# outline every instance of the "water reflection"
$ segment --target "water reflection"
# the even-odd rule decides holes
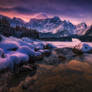
[[[22,76],[15,77],[11,79],[10,77],[10,80],[8,83],[14,83],[11,85],[15,85],[17,83],[15,82],[20,83],[16,85],[18,86],[12,87],[11,87],[9,92],[16,92],[17,89],[17,92],[49,92],[91,92],[92,90],[92,64],[91,60],[92,54],[82,53],[84,54],[79,55],[75,55],[71,48],[57,48],[53,50],[50,56],[46,57],[44,57],[44,59],[39,62],[37,60],[38,67],[37,71],[35,75],[31,77],[28,76],[23,73]],[[22,88],[26,87],[26,90]],[[25,80],[24,78],[25,75]],[[22,79],[24,80],[19,80]],[[20,73],[19,75],[21,75]],[[9,77],[11,76],[7,76]]]

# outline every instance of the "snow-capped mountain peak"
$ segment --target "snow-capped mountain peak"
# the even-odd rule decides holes
[[[21,27],[25,27],[29,29],[34,29],[42,33],[50,33],[59,34],[63,35],[61,34],[65,35],[64,34],[68,36],[73,35],[84,35],[86,32],[88,28],[89,27],[85,24],[87,23],[81,23],[77,25],[72,24],[70,21],[66,21],[66,20],[63,21],[57,16],[50,18],[49,16],[49,18],[45,16],[47,15],[44,14],[40,14],[39,17],[41,15],[45,17],[46,18],[38,18],[40,19],[35,18],[31,19],[28,23],[25,23],[22,19],[14,17],[13,19],[12,17],[12,19],[5,16],[0,15],[0,19],[5,18],[10,24],[10,26],[15,28],[17,26]]]
[[[83,22],[84,23],[81,23],[77,25],[76,26],[76,31],[78,35],[82,35],[86,33],[84,32],[86,32],[88,28],[87,24]]]
[[[43,19],[31,19],[29,23],[27,24],[30,25],[32,29],[35,29],[39,31],[40,32],[51,32],[57,27],[61,24],[62,20],[61,22],[60,18],[55,16],[55,17]]]
[[[83,22],[84,23],[81,23],[76,26],[77,28],[86,29],[87,28],[87,24]]]
[[[22,19],[14,17],[12,20],[19,23],[25,23]]]
[[[36,19],[47,19],[48,17],[49,16],[45,13],[38,13],[40,14],[35,14],[34,17]]]

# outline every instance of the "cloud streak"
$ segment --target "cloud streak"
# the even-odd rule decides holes
[[[15,12],[19,14],[26,14],[24,15],[30,14],[28,15],[43,12],[48,14],[49,15],[53,15],[53,16],[55,15],[68,17],[80,19],[83,18],[91,18],[92,14],[92,0],[0,0],[0,12]]]

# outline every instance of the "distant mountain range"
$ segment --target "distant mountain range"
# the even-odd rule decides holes
[[[65,20],[63,21],[58,17],[56,16],[52,18],[49,18],[47,17],[43,19],[39,18],[41,19],[37,18],[35,18],[31,19],[28,23],[25,23],[22,19],[18,18],[15,17],[11,19],[11,18],[1,15],[0,14],[0,19],[4,18],[8,19],[6,20],[9,21],[11,27],[15,28],[17,26],[21,27],[25,27],[29,29],[36,29],[38,32],[43,33],[47,33],[45,34],[49,33],[54,34],[52,35],[58,34],[62,37],[65,36],[78,35],[82,36],[80,35],[83,35],[87,34],[87,36],[90,32],[87,31],[90,30],[91,27],[88,27],[86,23],[81,23],[77,25],[75,25],[70,22]]]

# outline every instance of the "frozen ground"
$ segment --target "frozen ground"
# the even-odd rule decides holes
[[[8,68],[11,69],[13,69],[15,64],[19,64],[24,63],[31,62],[30,59],[31,58],[36,57],[34,58],[41,57],[42,54],[48,51],[45,49],[46,45],[46,43],[40,42],[42,41],[30,39],[26,37],[20,39],[13,37],[5,37],[0,35],[1,40],[0,41],[0,70]],[[50,47],[52,48],[53,47],[50,43],[49,46]]]
[[[33,40],[28,38],[24,38],[20,39],[12,37],[7,38],[2,36],[1,38],[2,38],[0,42],[0,70],[8,68],[13,69],[16,64],[25,63],[31,62],[30,58],[35,57],[35,59],[38,57],[43,56],[43,54],[44,52],[48,52],[51,48],[56,46],[58,48],[53,49],[50,55],[48,56],[44,56],[45,57],[41,60],[40,61],[36,60],[37,68],[35,74],[33,70],[31,70],[31,64],[23,65],[21,69],[21,67],[19,67],[19,71],[17,73],[15,72],[8,71],[1,73],[0,74],[0,92],[88,92],[92,91],[92,85],[91,87],[92,81],[92,52],[91,53],[87,53],[88,51],[92,51],[92,46],[91,43],[83,43],[79,41],[67,42],[44,42],[37,40]],[[85,52],[81,54],[80,55],[80,51],[77,52],[77,54],[75,49],[74,53],[72,47],[74,46],[77,45],[77,48]],[[69,48],[64,48],[67,47]]]
[[[0,36],[0,40],[1,38],[0,43],[0,70],[8,68],[12,70],[13,70],[14,66],[17,64],[26,63],[31,62],[30,58],[32,59],[34,57],[36,58],[34,59],[42,57],[44,53],[48,53],[49,52],[48,49],[51,50],[51,49],[56,47],[59,48],[66,48],[64,47],[72,48],[76,47],[78,49],[84,52],[92,51],[92,43],[86,43],[82,42],[77,39],[73,39],[73,42],[45,42],[37,40],[30,39],[26,37],[20,39],[13,37],[8,37]],[[90,57],[91,59],[91,56]]]

